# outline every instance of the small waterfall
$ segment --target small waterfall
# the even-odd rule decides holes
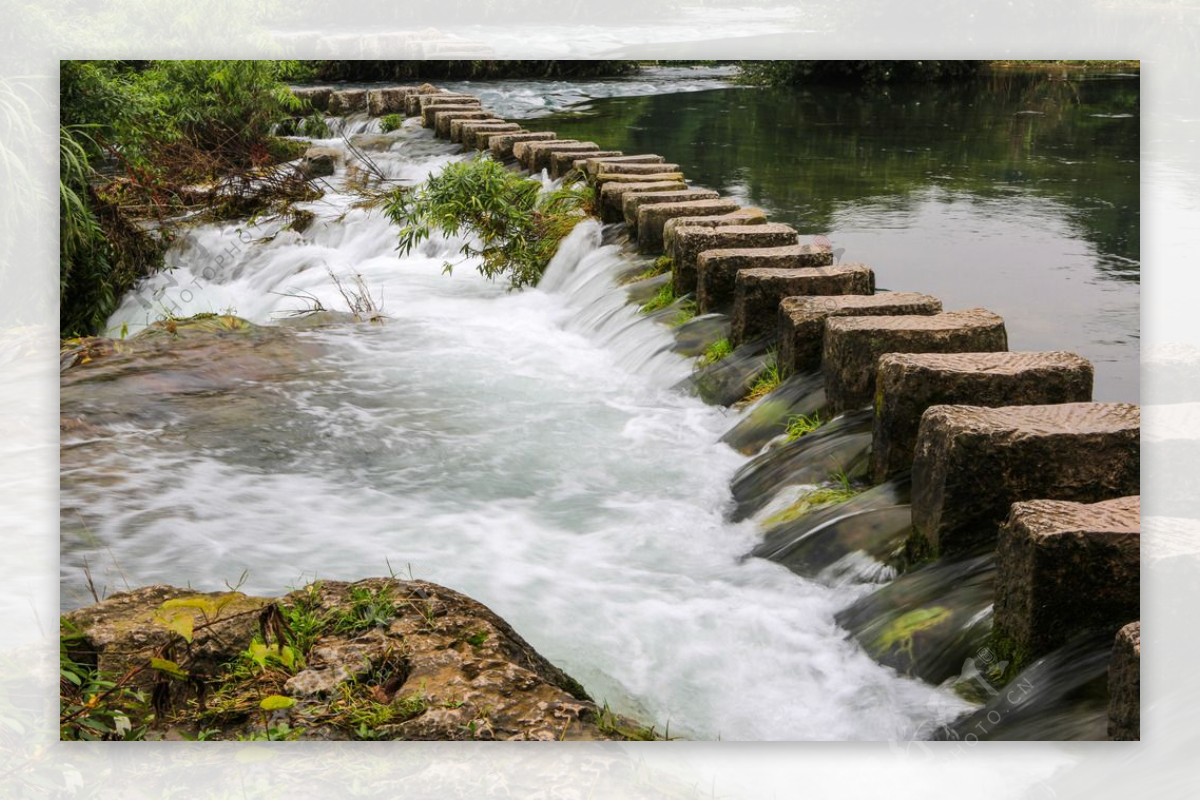
[[[756,453],[770,441],[786,432],[789,420],[798,415],[812,417],[825,407],[824,379],[820,372],[797,374],[787,379],[776,389],[753,405],[741,421],[728,431],[721,440],[739,452],[748,455]]]
[[[707,403],[720,406],[730,406],[743,398],[751,389],[756,379],[768,365],[770,358],[768,351],[769,341],[764,338],[740,346],[715,363],[698,369],[676,386],[677,390],[697,396]]]

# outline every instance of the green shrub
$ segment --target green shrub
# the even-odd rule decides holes
[[[794,86],[804,84],[873,84],[933,81],[966,77],[977,74],[985,62],[957,60],[892,61],[885,60],[850,61],[824,60],[794,61],[747,61],[739,62],[741,80],[747,83],[772,86]]]
[[[473,233],[481,242],[480,248],[468,240],[459,250],[464,259],[480,256],[479,271],[488,278],[506,276],[513,288],[537,284],[562,239],[586,216],[592,197],[589,191],[571,186],[545,193],[540,182],[518,176],[494,160],[485,156],[450,164],[415,190],[395,189],[383,207],[390,218],[401,227],[399,250],[406,255],[436,229],[448,236]],[[447,263],[444,267],[448,273],[454,265]]]
[[[398,114],[389,114],[380,118],[380,128],[383,133],[389,133],[398,129],[403,125],[403,117]]]

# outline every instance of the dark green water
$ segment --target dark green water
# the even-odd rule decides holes
[[[789,91],[741,88],[591,101],[579,111],[525,121],[526,126],[632,153],[655,152],[680,165],[689,180],[769,211],[773,220],[792,224],[803,234],[825,234],[843,260],[871,264],[882,289],[925,291],[941,297],[947,309],[983,306],[1005,316],[1012,350],[1074,350],[1095,362],[1097,400],[1138,401],[1139,275],[1139,77],[1113,74],[1069,79],[1010,74],[952,86],[892,87],[884,91],[819,88]]]

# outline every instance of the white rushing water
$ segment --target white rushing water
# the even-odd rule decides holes
[[[242,591],[275,594],[317,578],[352,580],[389,572],[435,581],[483,601],[598,699],[680,737],[711,739],[901,739],[964,708],[954,697],[873,663],[833,622],[833,614],[861,595],[863,587],[828,588],[764,560],[742,558],[761,537],[753,523],[726,523],[730,476],[746,459],[716,440],[735,422],[733,415],[668,389],[691,370],[690,362],[668,352],[670,329],[639,317],[612,277],[629,263],[615,246],[601,246],[597,223],[582,223],[565,242],[539,289],[510,294],[463,263],[448,277],[441,268],[460,243],[436,239],[406,258],[396,254],[397,230],[381,213],[353,207],[341,168],[325,198],[307,205],[318,217],[305,233],[223,225],[195,226],[171,251],[172,272],[147,280],[109,321],[134,333],[166,306],[180,315],[229,310],[260,324],[272,324],[306,292],[330,309],[345,308],[330,273],[347,278],[358,272],[389,318],[385,324],[343,323],[294,335],[319,354],[270,386],[247,383],[258,402],[195,418],[187,407],[169,410],[164,418],[118,426],[105,448],[84,442],[63,457],[63,605],[84,604],[83,563],[111,589],[160,581],[214,589],[248,571]],[[410,122],[377,162],[395,178],[414,182],[457,155]]]

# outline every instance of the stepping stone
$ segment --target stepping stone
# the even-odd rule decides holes
[[[872,269],[862,264],[845,264],[825,267],[804,268],[760,267],[740,269],[736,271],[731,332],[731,341],[735,345],[761,337],[775,338],[778,333],[778,308],[784,297],[823,295],[868,295],[874,292],[875,279]],[[810,246],[791,246],[797,255],[803,253],[802,249]],[[700,257],[701,270],[705,270],[706,253]]]
[[[659,181],[632,183],[610,182],[599,189],[600,195],[601,221],[607,223],[616,223],[624,220],[623,205],[626,198],[631,195],[643,193],[658,193],[669,192],[676,193],[687,190],[687,185],[681,180],[676,181]]]
[[[688,202],[700,200],[714,200],[719,198],[718,193],[712,190],[692,188],[687,188],[675,191],[662,191],[644,192],[638,191],[624,195],[622,199],[623,218],[631,233],[635,234],[637,230],[638,210],[643,205],[677,203]],[[601,190],[602,194],[609,190],[609,186],[605,185]],[[631,183],[626,186],[638,186],[638,183]]]
[[[434,107],[435,124],[434,125],[435,135],[444,139],[449,139],[451,135],[451,126],[453,122],[461,120],[501,120],[492,112],[485,110],[463,111],[448,111],[440,110],[439,107]]]
[[[662,163],[666,160],[661,156],[653,154],[636,154],[632,155],[623,155],[615,157],[589,157],[583,160],[582,165],[576,164],[576,169],[582,169],[589,177],[601,172],[605,172],[604,165],[615,164],[647,164]]]
[[[626,175],[636,176],[680,172],[679,164],[656,162],[643,163],[639,162],[617,162],[610,160],[604,160],[593,174]]]
[[[435,128],[436,114],[451,112],[479,112],[482,107],[478,104],[447,103],[445,104],[430,104],[423,107],[421,112],[422,126],[428,128]]]
[[[696,264],[700,253],[709,251],[766,248],[794,245],[797,241],[796,230],[790,226],[778,223],[688,227],[675,225],[669,235],[664,225],[664,251],[671,257],[674,287],[677,297],[692,291],[699,295]],[[726,303],[732,303],[734,273],[729,273],[727,282]],[[815,263],[801,266],[822,266]]]
[[[1140,620],[1124,626],[1116,635],[1109,670],[1108,684],[1109,694],[1109,712],[1108,733],[1110,740],[1140,740]]]
[[[436,94],[419,94],[415,96],[415,101],[411,98],[406,103],[406,110],[412,107],[407,116],[422,115],[425,108],[438,105],[481,106],[481,101],[476,97],[467,95],[448,93],[438,93]]]
[[[514,130],[503,130],[499,131],[479,130],[474,131],[470,136],[473,142],[473,147],[477,150],[490,152],[490,146],[494,138],[500,136],[533,133],[523,128],[518,128]]]
[[[1140,411],[1137,405],[1120,403],[1073,403],[1067,404],[989,408],[969,406],[933,406],[925,412],[921,420],[912,471],[912,508],[914,531],[908,549],[911,558],[984,552],[995,549],[998,529],[1014,502],[1043,499],[1091,503],[1140,494]],[[827,328],[839,320],[829,319]]]
[[[575,164],[579,159],[578,154],[568,153],[552,153],[550,159],[550,174],[551,178],[559,178],[565,176],[575,168]],[[598,151],[596,155],[615,157],[621,155],[621,151]]]
[[[306,102],[310,108],[319,111],[327,111],[334,91],[333,87],[329,86],[315,86],[311,87],[300,87],[292,89],[292,94],[299,99]]]
[[[544,142],[533,141],[514,144],[514,156],[532,173],[537,173],[544,169],[548,169],[550,156],[554,152],[582,153],[599,151],[599,146],[592,142],[581,142],[573,140],[560,140],[551,142]]]
[[[836,412],[868,406],[873,402],[876,383],[876,371],[879,357],[886,353],[934,353],[1007,351],[1007,339],[1003,318],[985,309],[977,308],[931,315],[832,317],[827,319],[822,352],[822,364],[831,411]],[[848,294],[870,294],[862,291]]]
[[[668,255],[672,255],[673,243],[677,234],[687,229],[704,228],[712,228],[726,226],[753,225],[762,225],[767,223],[766,214],[760,209],[752,207],[744,207],[727,214],[696,217],[676,218],[667,221],[663,229],[664,251]]]
[[[385,88],[369,90],[367,94],[367,107],[369,115],[375,117],[384,116],[390,114],[404,114],[407,97],[416,92],[417,86],[398,86]]]
[[[727,245],[714,241],[712,248],[702,247],[694,260],[694,269],[689,270],[686,259],[682,262],[683,267],[677,277],[677,288],[689,287],[697,293],[698,304],[708,311],[724,310],[735,300],[736,276],[741,269],[797,269],[829,266],[834,263],[830,249],[796,244],[796,232],[791,229],[791,237],[779,236],[760,239],[748,235],[743,246]],[[773,226],[758,226],[765,229]]]
[[[716,214],[731,213],[739,209],[740,205],[737,201],[727,198],[719,198],[675,203],[641,205],[637,212],[637,229],[638,251],[642,253],[661,253],[663,249],[663,232],[667,220],[699,216],[710,216]]]
[[[462,143],[466,147],[474,147],[474,133],[483,130],[499,132],[514,132],[520,130],[520,126],[515,123],[511,123],[499,118],[478,120],[463,119],[451,121],[450,141]]]
[[[1021,668],[1059,647],[1079,633],[1094,632],[1113,637],[1120,628],[1140,617],[1140,499],[1135,496],[1089,504],[1064,501],[1041,500],[1013,503],[1007,520],[1000,529],[996,553],[997,569],[993,632]]]
[[[640,175],[600,173],[592,177],[592,184],[597,190],[602,191],[603,187],[611,183],[626,183],[671,182],[684,182],[683,172],[664,172]]]
[[[938,314],[942,311],[941,300],[928,295],[908,292],[884,292],[876,295],[854,295],[811,297],[785,297],[779,305],[779,364],[790,374],[815,371],[820,368],[826,318],[834,316],[881,316]]]
[[[491,137],[489,144],[489,152],[498,160],[506,160],[513,157],[516,145],[526,142],[556,140],[556,134],[552,132],[520,132],[522,133],[502,134]]]
[[[1092,400],[1093,366],[1089,361],[1075,354],[1063,352],[993,352],[989,353],[889,353],[880,357],[877,367],[872,462],[873,481],[880,483],[911,468],[921,416],[930,406],[955,404],[990,407],[1086,402]],[[914,296],[929,299],[922,312],[894,312],[932,314],[940,311],[940,302],[926,296]],[[886,298],[889,292],[874,298]]]
[[[337,116],[343,116],[350,113],[367,110],[367,90],[360,89],[358,90],[339,90],[332,93],[329,100],[328,110],[330,114]]]

